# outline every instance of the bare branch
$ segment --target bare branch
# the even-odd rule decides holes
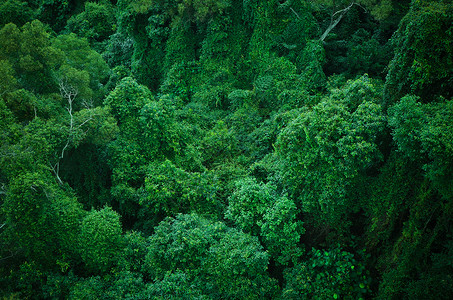
[[[68,138],[65,145],[62,150],[60,155],[59,158],[60,159],[64,158],[64,154],[72,139],[73,129],[73,125],[74,121],[73,116],[72,110],[73,112],[73,107],[72,105],[74,100],[77,96],[78,94],[78,90],[74,87],[66,82],[68,81],[62,78],[59,82],[59,86],[61,95],[68,101],[68,107],[65,109],[68,111],[70,118],[69,133]]]
[[[290,9],[296,16],[300,21],[301,18],[297,12],[291,7],[290,8]]]
[[[19,251],[18,249],[17,251],[13,253],[12,251],[9,251],[11,255],[10,255],[6,257],[0,258],[0,261],[8,259],[14,257]]]
[[[51,169],[60,185],[63,185],[63,181],[61,179],[59,175],[59,164],[60,162],[59,161],[53,166],[50,164]]]
[[[67,82],[66,78],[61,78],[59,81],[59,87],[61,96],[67,101],[67,105],[66,109],[69,115],[69,121],[68,136],[66,142],[61,151],[55,164],[50,166],[52,170],[60,185],[64,184],[59,175],[60,165],[61,158],[63,159],[68,148],[74,140],[74,132],[92,120],[93,120],[95,115],[92,111],[93,104],[92,99],[83,101],[82,104],[89,112],[89,117],[80,124],[75,125],[73,110],[73,105],[74,101],[78,95],[78,89],[72,85]]]
[[[343,9],[337,11],[332,14],[331,18],[331,22],[327,29],[325,31],[320,38],[320,41],[324,42],[325,39],[328,35],[338,24],[346,13],[355,5],[359,6],[365,10],[360,4],[353,2],[350,5]]]
[[[86,109],[90,109],[94,107],[93,101],[91,98],[88,100],[84,99],[82,103],[83,107]]]
[[[68,102],[72,102],[76,97],[78,95],[78,91],[75,87],[68,83],[66,79],[64,78],[63,78],[59,80],[59,87],[61,96],[68,100]]]
[[[0,149],[2,150],[0,153],[0,158],[7,157],[23,156],[24,154],[28,154],[32,152],[30,148],[30,147],[27,148],[21,151],[20,152],[11,150],[11,151],[8,152],[4,151],[8,149]],[[3,147],[6,148],[8,147]]]
[[[7,90],[4,90],[1,94],[0,92],[0,97],[9,92],[14,91],[11,89]]]
[[[95,115],[93,115],[91,116],[83,122],[80,124],[79,124],[77,128],[80,128],[81,127],[90,121],[94,119],[93,116]]]
[[[349,12],[349,9],[351,9],[353,5],[357,4],[353,2],[354,3],[352,3],[347,7],[334,13],[333,13],[332,17],[335,17],[335,15],[340,14],[344,15],[348,10]]]
[[[0,195],[4,195],[7,194],[5,184],[1,184],[0,189]]]

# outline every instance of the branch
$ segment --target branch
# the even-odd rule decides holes
[[[1,184],[0,189],[0,195],[5,195],[7,194],[5,184]]]
[[[7,157],[23,156],[25,154],[30,154],[32,152],[30,148],[31,147],[27,147],[27,148],[23,150],[19,153],[12,150],[8,152],[4,151],[0,152],[0,158]],[[3,150],[5,149],[0,149]]]
[[[3,258],[0,258],[0,261],[8,259],[15,256],[19,251],[18,249],[17,251],[13,253],[12,251],[9,251],[11,255],[8,256]]]
[[[335,15],[339,14],[339,13],[343,15],[354,5],[357,3],[352,2],[349,6],[343,9],[336,12],[331,16],[334,17],[335,17]]]
[[[52,170],[60,185],[63,185],[64,184],[59,175],[59,165],[60,161],[58,161],[53,167],[52,164],[49,163]]]
[[[93,107],[92,101],[83,101],[83,105],[90,113],[89,117],[80,124],[75,126],[73,111],[73,102],[78,95],[78,89],[68,83],[66,79],[64,78],[59,80],[59,85],[60,93],[63,98],[67,100],[68,104],[66,108],[69,115],[69,123],[68,136],[66,142],[61,151],[55,164],[56,165],[49,164],[52,170],[60,185],[63,185],[63,182],[59,176],[60,164],[61,159],[63,159],[66,151],[70,145],[73,141],[74,137],[74,131],[80,128],[90,121],[94,119],[95,114],[91,112],[92,105]]]
[[[94,114],[92,115],[87,119],[79,125],[78,124],[77,128],[80,128],[87,123],[92,120],[93,120],[93,118]]]
[[[59,84],[60,94],[69,101],[71,102],[75,99],[78,94],[78,90],[73,86],[69,84],[65,78],[59,80]]]
[[[78,91],[75,87],[68,83],[64,77],[59,80],[59,87],[61,96],[67,100],[68,104],[66,108],[68,112],[70,118],[68,138],[67,137],[66,143],[62,149],[60,154],[55,165],[50,164],[50,168],[51,167],[60,185],[64,185],[59,175],[60,160],[64,158],[65,151],[69,146],[72,140],[73,136],[74,119],[73,114],[73,104],[74,99],[78,96]]]
[[[9,90],[4,90],[1,94],[0,92],[0,97],[7,93],[14,90],[11,89]]]
[[[300,21],[301,18],[297,12],[291,7],[290,8],[290,9],[296,16]]]
[[[362,6],[354,2],[352,2],[349,6],[345,8],[333,13],[331,17],[331,22],[327,29],[325,31],[320,38],[320,41],[324,42],[324,41],[327,36],[338,24],[346,13],[355,5],[357,5],[363,8]],[[335,16],[338,15],[338,16],[336,19]]]
[[[70,118],[69,135],[66,143],[61,152],[59,159],[62,159],[64,156],[64,154],[71,141],[73,130],[73,125],[74,121],[72,112],[73,108],[72,104],[74,100],[78,94],[78,90],[74,87],[72,85],[68,84],[66,80],[61,79],[59,82],[60,94],[61,92],[62,97],[66,98],[68,102],[68,107],[65,109],[68,111]]]

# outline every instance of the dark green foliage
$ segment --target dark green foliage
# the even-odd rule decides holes
[[[295,1],[219,0],[134,0],[130,1],[4,0],[0,7],[0,299],[437,299],[450,299],[452,294],[453,163],[452,37],[452,1],[334,0]]]
[[[263,221],[261,225],[261,235],[263,242],[271,256],[278,264],[285,265],[295,262],[303,252],[303,247],[300,243],[300,237],[306,230],[302,227],[303,223],[297,219],[297,208],[293,201],[286,196],[278,197],[274,203],[266,212],[263,216]]]
[[[121,11],[119,18],[119,23],[122,29],[129,33],[134,41],[134,49],[131,67],[132,73],[140,83],[144,84],[154,90],[157,90],[164,72],[162,68],[165,56],[165,41],[167,40],[170,31],[168,27],[168,16],[164,13],[159,5],[145,1],[135,1],[131,2],[127,1],[120,1],[118,6]]]
[[[43,24],[37,20],[25,24],[20,29],[15,25],[11,23],[4,26],[0,31],[0,46],[3,50],[0,54],[0,59],[8,60],[11,64],[18,77],[21,86],[28,90],[40,93],[46,93],[55,91],[54,80],[51,73],[54,70],[62,63],[63,55],[59,50],[51,46],[51,42]]]
[[[35,20],[30,23],[26,23],[20,30],[13,24],[9,24],[3,27],[0,32],[1,39],[0,44],[4,50],[0,54],[2,61],[2,68],[6,73],[4,78],[7,84],[2,93],[6,93],[5,97],[18,98],[30,98],[31,96],[26,97],[14,95],[14,88],[22,88],[33,94],[41,94],[45,99],[41,101],[21,100],[20,114],[25,113],[29,115],[42,111],[46,114],[62,104],[51,102],[57,100],[54,94],[60,92],[63,98],[62,86],[75,91],[78,102],[76,107],[80,110],[82,100],[88,101],[93,98],[95,104],[99,104],[99,98],[103,96],[103,89],[99,87],[107,79],[109,70],[106,64],[100,55],[90,48],[86,40],[76,38],[74,35],[62,35],[52,39],[41,22]],[[10,77],[15,77],[15,81]]]
[[[144,294],[152,299],[182,299],[186,300],[195,299],[211,299],[203,294],[198,288],[193,285],[188,277],[184,272],[177,270],[178,271],[166,273],[165,277],[162,280],[154,282],[153,284],[147,285],[147,288]]]
[[[299,54],[311,40],[319,37],[319,27],[312,13],[312,11],[309,7],[309,3],[305,1],[289,1],[278,5],[278,11],[281,16],[281,21],[285,26],[280,35],[277,35],[273,37],[277,43],[274,47],[275,47],[279,54],[289,57],[294,62],[300,60]]]
[[[47,275],[46,282],[42,289],[43,291],[44,297],[54,299],[69,298],[70,291],[78,282],[79,278],[70,272],[64,275],[57,273],[52,273]]]
[[[84,213],[71,191],[67,191],[56,184],[46,171],[40,172],[31,172],[18,175],[10,184],[7,196],[4,201],[2,209],[8,225],[8,230],[17,244],[24,252],[26,256],[37,262],[45,268],[53,268],[58,264],[69,264],[75,257],[78,229]]]
[[[306,89],[313,92],[320,89],[324,88],[326,84],[326,77],[322,69],[325,62],[325,56],[324,49],[321,45],[321,42],[315,41],[310,41],[300,55],[299,55],[297,63],[302,75],[304,84]]]
[[[59,81],[66,81],[77,89],[80,97],[86,100],[93,98],[94,102],[97,105],[101,103],[100,98],[104,96],[102,86],[107,80],[110,70],[100,54],[90,48],[89,44],[86,39],[78,38],[73,34],[67,35],[59,35],[53,42],[53,46],[58,49],[61,49],[66,55],[64,64],[60,69],[60,74],[57,75]],[[93,92],[97,90],[97,94]]]
[[[419,98],[411,96],[406,96],[398,103],[389,109],[390,118],[389,123],[394,129],[394,138],[400,151],[405,155],[411,159],[422,163],[427,177],[445,198],[449,198],[452,192],[451,187],[451,153],[449,145],[451,138],[450,124],[453,111],[453,101],[449,101],[428,105],[424,105],[416,102]]]
[[[195,91],[196,79],[197,75],[199,72],[199,64],[196,62],[191,61],[187,62],[175,63],[168,69],[166,78],[161,87],[162,93],[166,94],[170,94],[181,98],[184,103],[190,102],[193,95]]]
[[[132,231],[130,232],[126,232],[123,236],[123,243],[124,247],[121,254],[119,254],[118,267],[122,270],[139,273],[142,271],[142,267],[144,263],[145,256],[148,251],[149,241],[139,232]]]
[[[413,197],[415,187],[419,186],[421,181],[420,174],[417,174],[417,168],[415,164],[392,153],[385,166],[381,167],[381,173],[370,189],[373,191],[367,204],[370,210],[370,225],[367,234],[366,242],[369,249],[374,249],[379,252],[385,249],[381,243],[394,242],[395,237],[401,225],[401,221],[405,216],[407,210],[412,204],[411,200]]]
[[[275,280],[271,279],[266,272],[268,267],[268,254],[264,252],[257,239],[236,230],[230,229],[225,234],[220,240],[209,248],[206,259],[203,264],[209,284],[206,288],[210,290],[210,284],[214,285],[212,298],[219,298],[252,299],[273,298],[277,293],[277,289]]]
[[[104,295],[105,284],[99,276],[93,277],[95,276],[79,281],[72,285],[68,299],[96,299]]]
[[[384,78],[386,68],[391,58],[391,48],[388,43],[383,45],[382,39],[378,32],[371,36],[371,33],[361,28],[356,31],[352,36],[350,41],[348,41],[348,49],[346,58],[344,62],[348,69],[348,73],[353,74],[361,74],[366,73],[374,77],[378,77]]]
[[[370,278],[366,271],[362,262],[356,260],[353,254],[339,248],[335,248],[329,251],[312,249],[309,259],[301,264],[297,264],[293,269],[288,269],[285,275],[286,279],[286,285],[283,291],[283,297],[287,299],[364,299],[370,290]]]
[[[219,204],[216,198],[216,187],[210,183],[206,174],[194,173],[187,172],[173,165],[170,161],[167,160],[149,165],[147,175],[145,179],[145,188],[146,196],[141,200],[141,204],[150,215],[157,214],[163,214],[169,216],[173,216],[179,213],[183,213],[196,212],[200,214],[207,214],[218,213],[220,210]]]
[[[135,213],[138,200],[136,193],[136,189],[140,187],[143,182],[143,170],[140,168],[145,165],[145,161],[146,153],[141,153],[144,148],[144,142],[142,138],[143,131],[140,122],[140,112],[145,103],[152,101],[153,97],[147,88],[138,84],[132,78],[128,77],[120,81],[116,88],[109,95],[104,102],[110,109],[117,122],[119,130],[119,136],[108,145],[110,161],[110,165],[112,168],[112,182],[113,186],[111,192],[117,200],[122,213],[130,215]]]
[[[79,145],[75,150],[68,152],[67,156],[60,166],[62,179],[70,184],[76,191],[79,196],[79,201],[83,204],[84,208],[88,210],[94,207],[98,209],[110,202],[109,188],[111,187],[110,176],[111,178],[111,170],[107,163],[106,158],[105,149],[95,144],[87,144]]]
[[[108,5],[99,4],[94,2],[85,2],[85,10],[79,14],[71,17],[67,22],[67,27],[70,31],[75,33],[82,37],[86,38],[92,42],[96,41],[98,42],[106,39],[113,34],[116,26],[115,19],[112,7]]]
[[[171,98],[162,98],[157,102],[149,102],[143,106],[140,112],[140,122],[144,132],[144,137],[146,140],[145,146],[154,158],[163,158],[174,159],[177,155],[181,154],[182,147],[184,147],[186,140],[180,127],[175,118],[175,109],[178,103]]]
[[[186,274],[194,286],[212,298],[227,297],[253,299],[271,296],[275,291],[275,282],[268,277],[266,273],[268,261],[268,254],[264,252],[256,239],[239,231],[229,228],[220,222],[212,222],[195,215],[180,215],[175,219],[168,219],[160,223],[156,230],[155,234],[151,236],[149,250],[145,261],[146,271],[153,278],[160,280],[164,279],[170,273],[180,269]]]
[[[166,51],[165,63],[163,67],[166,73],[175,65],[181,64],[195,60],[196,56],[196,34],[193,32],[194,28],[186,23],[180,19],[175,19],[171,26],[171,31],[167,43],[165,51]]]
[[[221,237],[225,234],[227,228],[222,222],[211,222],[197,215],[180,215],[175,219],[167,219],[163,221],[155,228],[155,232],[149,239],[149,246],[145,261],[146,272],[153,278],[160,279],[164,278],[166,272],[179,269],[195,272],[199,272],[203,260],[210,246],[219,241]]]
[[[101,274],[107,272],[116,263],[118,252],[123,248],[121,235],[122,231],[118,214],[108,207],[106,207],[98,211],[94,210],[86,215],[82,221],[80,229],[80,236],[78,237],[79,247],[78,251],[79,251],[83,262],[84,262],[87,270],[96,274]]]
[[[376,143],[376,137],[383,128],[384,118],[380,105],[374,102],[373,86],[365,77],[353,82],[348,82],[343,91],[335,91],[330,98],[323,100],[311,109],[304,108],[299,111],[299,116],[292,121],[280,134],[277,140],[277,153],[282,162],[282,178],[295,198],[298,206],[304,211],[315,215],[316,222],[323,222],[332,223],[338,229],[347,224],[344,218],[352,211],[357,203],[350,198],[352,190],[356,189],[365,171],[381,160],[382,156]],[[349,91],[344,95],[344,91]]]
[[[109,39],[105,48],[105,52],[103,52],[103,56],[106,61],[110,67],[114,67],[118,68],[122,66],[126,67],[129,70],[131,67],[131,63],[133,51],[133,42],[132,38],[125,33],[121,32],[117,32],[111,35]]]
[[[409,93],[421,96],[424,102],[431,102],[441,96],[449,98],[453,95],[452,88],[452,66],[453,62],[452,43],[452,26],[453,6],[450,2],[438,1],[417,1],[412,4],[410,10],[401,22],[400,26],[393,39],[396,49],[395,56],[389,66],[389,71],[384,96],[387,106],[395,103],[404,95]]]
[[[398,103],[389,109],[389,123],[393,129],[393,137],[399,151],[400,158],[396,159],[394,153],[384,170],[376,188],[384,192],[380,195],[374,194],[371,200],[373,211],[368,241],[371,249],[378,250],[377,243],[385,245],[379,250],[383,252],[377,265],[384,275],[379,287],[379,296],[386,298],[432,298],[447,299],[451,289],[445,284],[449,280],[444,266],[449,264],[441,261],[439,270],[431,260],[431,255],[443,248],[443,237],[450,235],[451,209],[450,173],[447,169],[450,163],[448,148],[445,143],[449,130],[440,132],[438,127],[449,128],[445,123],[450,117],[450,101],[433,104],[420,104],[417,96],[406,96]],[[435,280],[440,280],[435,292],[426,287]],[[387,178],[393,177],[390,183]],[[407,221],[401,223],[401,218]]]
[[[27,4],[26,2],[14,0],[5,0],[0,6],[0,26],[2,26],[9,23],[13,23],[19,26],[21,26],[28,22],[33,20],[35,13]]]
[[[219,121],[206,135],[200,144],[204,165],[209,168],[211,168],[223,163],[233,160],[234,155],[238,153],[238,149],[237,141],[234,135],[229,131],[227,126],[223,121]]]
[[[38,19],[46,23],[51,25],[52,29],[58,32],[62,30],[65,27],[66,23],[70,16],[70,13],[74,10],[75,6],[75,1],[61,0],[36,0],[36,4],[39,8]]]
[[[280,264],[285,265],[290,261],[295,262],[302,253],[299,245],[300,235],[305,231],[302,227],[302,222],[296,220],[296,207],[293,201],[284,196],[278,195],[275,186],[270,183],[265,184],[259,183],[253,178],[244,178],[236,182],[236,189],[228,200],[229,202],[226,210],[225,217],[233,222],[239,228],[246,233],[260,237],[272,258]]]
[[[118,125],[123,133],[137,138],[139,134],[139,129],[136,128],[139,122],[139,112],[146,103],[153,100],[153,97],[147,88],[138,84],[133,78],[128,77],[123,79],[109,95],[105,100],[105,104],[111,108],[112,115],[117,119]]]
[[[275,189],[271,184],[266,185],[257,183],[253,178],[246,178],[236,182],[236,188],[229,200],[229,204],[226,213],[226,218],[234,222],[235,225],[245,232],[254,235],[258,235],[260,231],[260,226],[264,215],[266,211],[273,203],[276,196]]]

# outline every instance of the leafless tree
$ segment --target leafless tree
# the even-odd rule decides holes
[[[55,164],[51,165],[53,172],[57,179],[60,185],[64,184],[59,175],[60,167],[60,161],[63,159],[68,148],[74,140],[74,135],[76,131],[89,122],[94,118],[95,113],[90,113],[84,121],[79,124],[75,125],[74,114],[74,101],[78,95],[78,89],[71,84],[64,78],[59,78],[59,88],[61,96],[67,101],[67,105],[66,109],[68,113],[69,117],[69,121],[68,136],[64,146],[58,156],[57,160]],[[91,112],[92,102],[84,100],[82,104],[87,109]]]

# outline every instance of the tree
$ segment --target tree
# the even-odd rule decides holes
[[[146,165],[146,158],[149,152],[145,150],[145,142],[143,138],[143,128],[140,122],[140,111],[144,105],[154,99],[149,90],[131,78],[127,77],[120,81],[116,88],[106,97],[105,104],[117,122],[119,131],[114,140],[108,144],[109,158],[109,163],[112,169],[112,187],[111,192],[118,202],[122,214],[129,215],[135,215],[138,202],[137,188],[141,187],[144,181],[144,175],[142,167]]]
[[[360,0],[356,1],[344,0],[321,0],[315,1],[315,5],[326,6],[331,9],[330,18],[330,23],[321,36],[319,40],[323,43],[329,34],[340,22],[345,15],[355,6],[357,6],[366,11],[366,9],[370,9],[373,16],[378,19],[383,19],[387,17],[391,14],[392,8],[392,0]]]
[[[279,265],[287,265],[296,262],[303,253],[304,249],[300,242],[301,236],[306,230],[302,227],[304,223],[297,218],[298,211],[296,206],[293,201],[284,196],[282,197],[278,197],[272,207],[268,208],[267,212],[263,216],[263,220],[261,226],[261,231],[260,235],[265,246],[269,252],[272,258],[274,258]]]
[[[140,214],[142,219],[149,223],[152,218],[162,218],[165,216],[175,216],[181,213],[197,213],[201,215],[220,215],[222,206],[216,196],[217,188],[214,184],[210,182],[210,178],[204,173],[193,172],[188,172],[178,167],[169,160],[162,161],[157,161],[148,165],[143,192],[140,202]]]
[[[0,58],[10,62],[23,88],[36,93],[47,93],[55,91],[54,79],[52,76],[52,71],[58,68],[62,61],[63,55],[59,49],[52,47],[49,35],[46,30],[43,24],[37,20],[33,20],[32,22],[28,22],[19,29],[16,25],[11,23],[4,26],[0,31],[0,45],[3,49]]]
[[[452,100],[433,104],[421,104],[419,97],[409,95],[404,97],[396,104],[389,109],[389,123],[393,130],[393,138],[398,146],[398,150],[410,160],[418,162],[425,172],[425,174],[444,197],[448,199],[452,192],[450,185],[449,158],[452,154],[448,145],[448,141],[451,137],[449,131],[451,115],[453,104]]]
[[[52,42],[52,46],[63,51],[65,55],[63,64],[57,72],[57,78],[59,82],[63,81],[67,81],[76,88],[84,100],[88,100],[92,99],[96,106],[100,104],[105,92],[103,86],[107,81],[110,70],[100,54],[93,50],[86,39],[78,38],[74,33],[66,35],[58,35]]]
[[[48,172],[43,169],[39,172],[31,172],[23,173],[12,179],[9,184],[8,192],[2,207],[6,217],[6,223],[15,241],[24,252],[26,257],[37,262],[45,269],[55,268],[57,264],[71,264],[75,257],[77,233],[84,213],[70,189],[58,186]]]
[[[206,289],[213,298],[259,299],[275,297],[277,294],[276,281],[268,276],[267,272],[269,260],[269,256],[263,249],[256,237],[252,237],[240,231],[233,229],[229,229],[221,239],[215,244],[210,247],[202,268],[206,273],[206,280],[210,283],[205,285],[204,290]],[[210,287],[214,284],[214,288]]]
[[[358,203],[349,198],[355,185],[359,183],[365,171],[381,160],[382,156],[376,143],[377,136],[383,129],[384,119],[380,105],[375,102],[373,87],[365,76],[355,81],[348,82],[343,91],[333,93],[331,97],[325,98],[311,109],[307,108],[300,109],[299,115],[279,134],[276,145],[277,149],[276,153],[282,163],[281,175],[285,184],[288,188],[298,207],[310,214],[314,213],[318,224],[325,222],[339,228],[347,224],[344,218],[355,208]],[[348,94],[342,94],[349,90]]]
[[[192,283],[187,275],[183,272],[179,270],[174,271],[176,272],[166,273],[163,279],[147,285],[146,290],[144,293],[147,297],[152,297],[152,299],[183,299],[187,300],[192,299],[203,299],[210,298],[205,295],[196,287]]]
[[[275,200],[273,199],[277,196],[275,189],[270,183],[268,184],[259,183],[253,178],[247,177],[235,182],[235,190],[229,198],[228,201],[228,206],[226,210],[225,217],[230,220],[243,231],[252,235],[257,236],[260,234],[260,226],[262,223],[263,216],[266,212],[268,208],[272,206]]]
[[[212,245],[218,242],[226,232],[227,228],[222,222],[212,222],[195,214],[187,215],[180,214],[173,218],[167,218],[160,223],[155,229],[155,233],[149,237],[149,241],[148,252],[145,258],[144,273],[149,275],[151,279],[162,280],[167,272],[179,270],[183,271],[192,279],[202,271],[201,267],[204,258]]]
[[[87,38],[91,43],[105,40],[114,33],[116,25],[115,22],[115,18],[113,8],[110,4],[101,4],[93,2],[85,2],[85,7],[84,11],[68,19],[66,27],[72,32],[76,33],[81,37]]]
[[[171,97],[161,97],[158,102],[150,102],[145,104],[140,111],[140,124],[143,129],[143,134],[145,141],[145,148],[147,148],[150,156],[156,159],[174,159],[181,155],[188,138],[184,135],[184,131],[180,126],[175,117],[175,112],[179,100]]]
[[[17,84],[17,80],[15,77],[15,73],[10,62],[6,60],[1,60],[0,63],[0,71],[1,77],[0,79],[2,83],[0,87],[0,97],[2,97],[3,99],[4,94],[5,94],[12,91],[16,88]]]
[[[269,297],[275,294],[275,281],[269,278],[266,272],[268,263],[268,255],[264,252],[256,239],[235,229],[230,229],[221,222],[213,222],[196,215],[179,215],[173,219],[168,218],[160,223],[156,228],[155,232],[149,239],[149,250],[145,260],[145,272],[158,281],[176,272],[183,272],[192,283],[195,289],[212,298],[253,298]]]
[[[17,26],[21,26],[30,21],[34,18],[35,12],[26,2],[14,0],[8,0],[3,2],[0,6],[0,26],[2,26],[9,23],[13,23],[17,25]]]
[[[285,275],[286,285],[282,294],[285,299],[362,299],[370,292],[370,278],[362,262],[357,260],[352,253],[336,248],[329,250],[318,250],[313,248],[311,252],[308,260],[294,266],[294,268],[288,269]]]
[[[87,214],[81,222],[80,233],[78,239],[79,247],[79,251],[82,259],[88,272],[92,272],[96,274],[100,274],[108,272],[116,263],[118,258],[118,253],[123,249],[122,238],[122,230],[120,220],[120,216],[109,207],[106,207],[98,211],[93,210]]]
[[[451,88],[452,73],[452,60],[453,54],[451,45],[452,35],[452,26],[453,6],[450,2],[438,1],[418,1],[412,3],[409,11],[402,20],[393,40],[395,47],[395,55],[390,64],[384,91],[384,97],[387,106],[391,106],[407,94],[419,95],[424,103],[435,101],[440,97],[444,97],[448,99],[453,96],[453,92]]]
[[[291,261],[295,262],[302,253],[302,251],[299,245],[300,239],[300,235],[305,231],[302,227],[302,222],[297,220],[297,211],[294,202],[289,199],[285,196],[278,195],[276,188],[271,182],[265,184],[257,182],[254,178],[247,177],[236,182],[236,188],[232,195],[228,198],[228,206],[226,210],[225,217],[233,222],[240,229],[246,233],[259,237],[271,256],[278,264],[285,265]]]
[[[53,30],[57,32],[61,32],[64,28],[68,19],[73,11],[76,7],[76,3],[70,1],[62,0],[50,0],[48,1],[38,0],[27,1],[38,9],[38,19],[47,24],[50,24]]]
[[[352,2],[347,6],[337,11],[334,10],[336,9],[335,1],[333,1],[333,11],[335,11],[331,15],[331,20],[329,25],[322,35],[321,36],[319,41],[324,42],[329,33],[336,27],[346,13],[355,5],[359,5],[359,4]]]
[[[226,161],[231,161],[235,152],[237,152],[237,142],[234,136],[232,135],[224,121],[218,121],[213,128],[206,133],[206,135],[200,143],[200,150],[203,154],[203,161],[204,165],[208,168],[212,168]]]

